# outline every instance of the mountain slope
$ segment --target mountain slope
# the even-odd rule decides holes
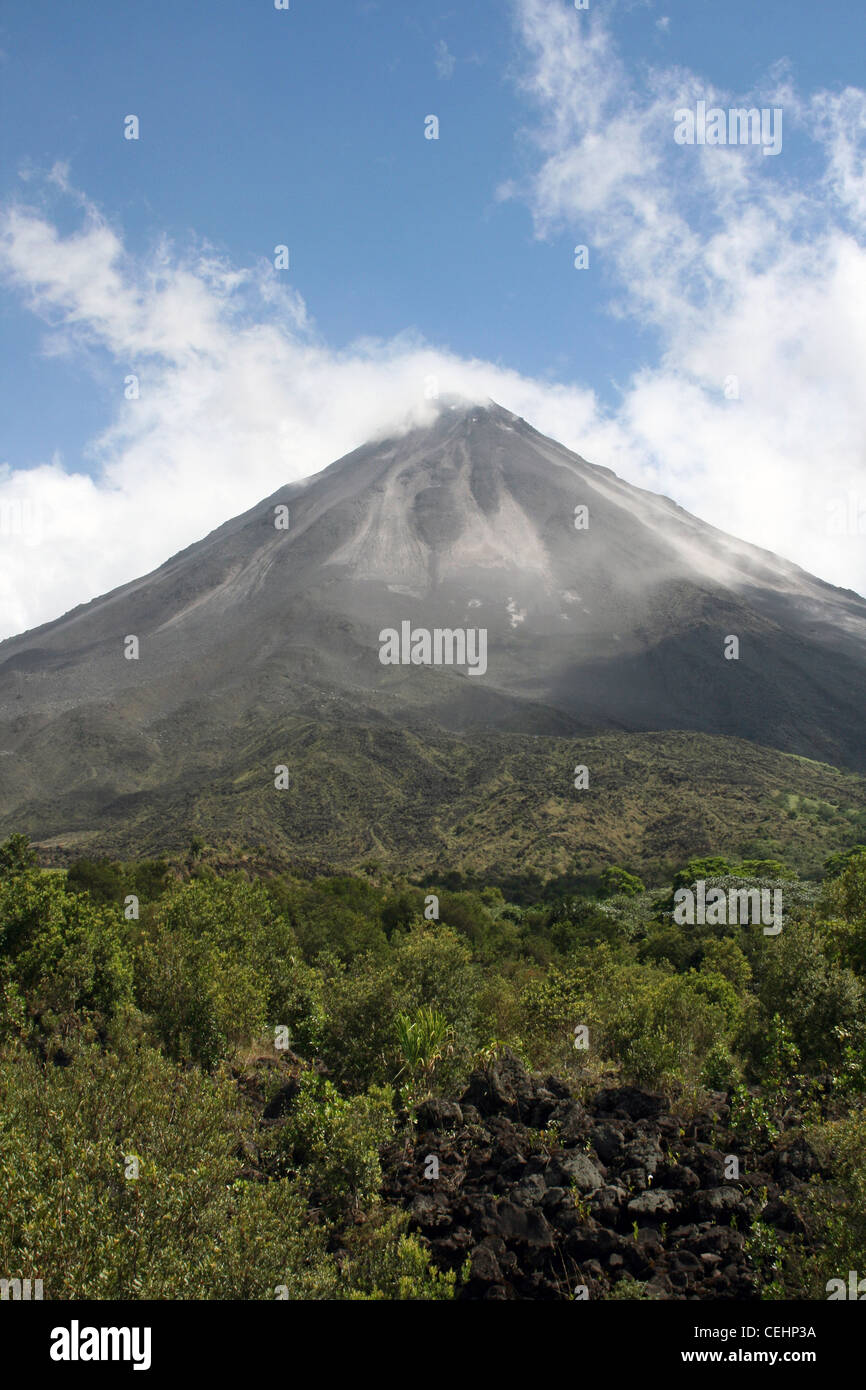
[[[421,767],[395,750],[414,740],[435,763],[437,750],[470,775],[454,748],[495,738],[486,755],[497,765],[527,736],[567,736],[566,776],[587,734],[685,730],[726,736],[858,771],[866,769],[859,711],[866,670],[866,600],[815,579],[788,562],[733,538],[570,452],[498,406],[447,402],[431,427],[367,444],[312,478],[285,488],[144,577],[0,646],[0,829],[22,829],[62,843],[105,831],[115,844],[148,825],[147,844],[177,840],[199,814],[225,837],[247,839],[249,805],[235,794],[250,783],[268,796],[256,842],[290,844],[278,829],[287,801],[302,815],[301,785],[329,785],[326,747],[340,748],[344,781],[333,786],[317,832],[322,856],[343,822],[354,828],[346,840],[359,848],[372,815],[362,788],[391,778],[396,807],[409,805]],[[485,629],[487,670],[470,674],[469,665],[381,664],[380,633]],[[459,788],[446,779],[429,787],[428,827]],[[277,794],[272,781],[278,763],[290,767],[290,788]],[[723,657],[728,635],[739,638],[740,660]],[[139,659],[124,659],[125,638],[138,638]],[[588,508],[588,527],[576,529],[575,508]],[[281,508],[289,510],[289,529],[277,529]]]
[[[55,805],[35,801],[10,820],[5,833],[24,823],[57,864],[70,856],[112,854],[125,858],[184,853],[195,834],[229,863],[249,859],[262,870],[288,863],[315,869],[354,868],[372,861],[395,873],[457,872],[503,881],[532,871],[544,877],[599,870],[613,861],[641,870],[662,863],[680,864],[696,854],[721,853],[733,858],[779,857],[804,872],[818,869],[829,854],[866,837],[866,784],[861,776],[733,739],[686,733],[598,735],[578,739],[495,733],[464,737],[428,727],[422,731],[292,717],[254,737],[237,741],[215,774],[165,768],[140,790],[106,798],[101,782],[62,796]],[[288,791],[275,793],[268,758],[276,741],[292,775]],[[578,759],[591,768],[590,790],[575,791],[572,773]]]

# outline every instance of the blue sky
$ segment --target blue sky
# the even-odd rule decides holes
[[[779,550],[836,582],[866,587],[858,523],[863,424],[844,362],[859,349],[856,326],[834,328],[833,303],[846,312],[862,295],[863,164],[858,139],[866,8],[853,0],[591,1],[588,14],[563,0],[481,0],[452,8],[405,0],[294,0],[286,13],[267,0],[151,0],[145,5],[46,3],[1,10],[0,201],[8,216],[3,264],[0,483],[43,508],[40,528],[0,538],[7,633],[144,570],[291,476],[303,476],[362,439],[377,422],[371,395],[392,415],[443,357],[443,378],[494,383],[501,400],[596,461],[669,494],[722,527]],[[668,135],[675,106],[703,94],[722,105],[783,106],[786,138],[780,159],[761,159],[761,150],[679,150]],[[154,330],[150,308],[171,279],[175,317],[201,328],[180,344]],[[817,491],[808,470],[830,410],[837,463]],[[107,517],[128,535],[97,562],[83,558]],[[853,494],[854,524],[834,539],[827,511]],[[134,418],[121,386],[128,371],[140,375],[143,407]],[[236,456],[216,457],[214,415],[222,410]],[[171,526],[157,521],[169,495],[185,502]],[[110,263],[117,275],[98,304],[91,289]],[[273,270],[273,247],[290,246],[290,271]],[[123,118],[139,115],[141,139],[123,140]],[[574,244],[590,246],[590,269],[574,270]],[[424,117],[438,115],[439,140],[424,139]],[[738,379],[735,403],[721,393],[729,375]],[[833,344],[809,360],[804,341]],[[791,304],[790,342],[777,318]],[[253,447],[256,466],[237,466]],[[45,578],[30,582],[38,558]]]

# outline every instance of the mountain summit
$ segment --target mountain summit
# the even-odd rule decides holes
[[[485,405],[445,400],[432,425],[365,444],[315,476],[282,489],[152,572],[44,626],[0,644],[0,825],[70,840],[103,824],[123,824],[146,808],[158,821],[167,802],[189,817],[201,796],[232,797],[267,766],[293,761],[280,753],[290,730],[315,741],[327,725],[340,738],[351,727],[381,770],[389,739],[438,731],[461,737],[687,730],[737,738],[856,770],[866,769],[866,745],[859,720],[866,669],[866,602],[691,516],[670,500],[637,488],[568,450],[491,401]]]

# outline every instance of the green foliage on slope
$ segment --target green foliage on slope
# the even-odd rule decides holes
[[[718,853],[672,873],[668,892],[642,891],[620,872],[599,876],[600,894],[615,884],[624,892],[599,898],[549,889],[537,902],[515,903],[493,885],[461,892],[374,872],[311,878],[286,873],[264,880],[193,863],[184,877],[157,876],[131,919],[117,895],[83,889],[81,875],[39,870],[22,840],[0,846],[0,1263],[10,1276],[45,1278],[49,1297],[220,1297],[441,1298],[454,1295],[454,1277],[437,1273],[423,1245],[380,1199],[382,1146],[404,1131],[406,1101],[458,1094],[475,1064],[507,1044],[531,1066],[564,1076],[577,1094],[607,1080],[660,1089],[685,1109],[724,1089],[745,1150],[771,1140],[794,1094],[828,1159],[801,1192],[802,1219],[811,1232],[808,1256],[791,1243],[776,1274],[794,1298],[819,1285],[841,1237],[834,1202],[861,1199],[860,1114],[866,1093],[866,856],[854,855],[820,887],[789,877],[747,879],[741,862],[713,882],[764,886],[785,896],[784,930],[770,937],[755,923],[677,927],[668,908],[673,880],[733,867]],[[862,1224],[852,1220],[845,1232],[845,1258],[866,1268]],[[136,868],[114,865],[108,876],[125,888]],[[767,1255],[755,1230],[755,1259]]]
[[[848,848],[866,835],[866,781],[862,776],[733,738],[674,732],[558,737],[486,733],[458,737],[433,728],[399,729],[383,725],[359,726],[289,716],[250,745],[232,747],[230,768],[191,778],[184,773],[182,747],[161,782],[99,809],[82,800],[51,812],[33,809],[32,838],[82,855],[163,856],[187,866],[192,837],[203,850],[203,862],[230,855],[269,868],[290,862],[328,870],[375,864],[393,873],[439,874],[442,868],[486,882],[596,874],[616,864],[655,884],[688,859],[713,854],[731,860],[779,860],[801,873],[817,873],[828,855]],[[274,748],[291,771],[288,789],[274,790]],[[576,791],[572,771],[578,762],[591,769],[589,789]]]

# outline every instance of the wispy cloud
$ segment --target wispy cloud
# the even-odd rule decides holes
[[[791,557],[827,578],[866,590],[865,536],[833,534],[833,517],[841,497],[859,493],[866,523],[866,405],[861,366],[866,346],[866,256],[861,233],[866,191],[866,92],[801,94],[778,68],[757,92],[721,92],[690,71],[646,66],[632,72],[624,62],[609,23],[600,11],[580,16],[549,0],[517,0],[518,24],[527,55],[521,86],[538,114],[532,133],[538,161],[519,188],[512,179],[507,193],[527,200],[540,238],[566,229],[602,254],[612,274],[612,310],[656,331],[661,347],[656,361],[640,369],[624,389],[606,462],[632,478],[640,475],[714,523]],[[673,139],[675,111],[703,100],[711,107],[782,108],[787,142],[778,159],[766,159],[755,146],[678,146]],[[796,142],[809,160],[785,158]]]
[[[437,75],[444,80],[449,80],[453,75],[456,64],[456,58],[449,50],[446,41],[439,39],[435,47],[435,64]]]

